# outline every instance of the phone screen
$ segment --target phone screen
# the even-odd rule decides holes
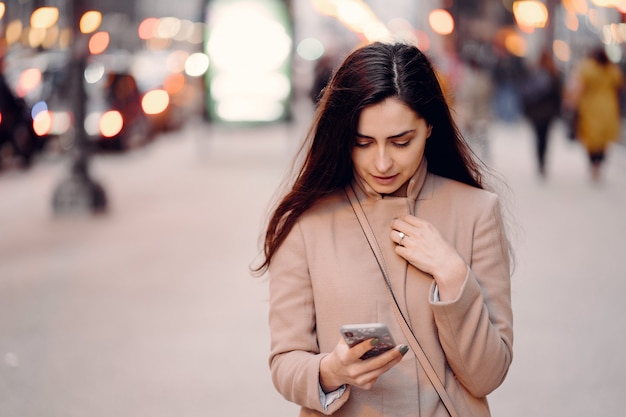
[[[374,338],[378,338],[378,344],[362,356],[361,359],[367,359],[378,355],[394,347],[395,343],[386,325],[382,323],[365,323],[363,324],[349,324],[341,327],[341,332],[348,346],[352,347],[361,342],[368,339]]]

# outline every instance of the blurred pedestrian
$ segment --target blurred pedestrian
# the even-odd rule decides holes
[[[492,118],[493,84],[488,70],[482,67],[475,56],[470,56],[466,60],[455,95],[455,110],[460,129],[472,149],[483,161],[488,162],[489,158],[488,128]]]
[[[481,416],[490,416],[486,396],[503,382],[512,360],[513,331],[510,292],[510,247],[503,225],[498,196],[485,184],[485,168],[474,156],[458,131],[430,60],[417,48],[411,45],[374,43],[354,50],[337,70],[321,97],[296,175],[270,216],[264,242],[264,261],[255,271],[269,271],[270,287],[269,319],[271,338],[270,366],[274,385],[283,396],[301,407],[300,416]],[[359,359],[374,348],[383,340],[368,339],[350,348],[339,334],[343,324],[385,322],[398,345],[373,358]]]
[[[534,133],[537,168],[540,176],[545,179],[546,173],[546,156],[548,145],[550,128],[553,122],[561,113],[562,86],[561,75],[555,65],[551,53],[545,49],[541,53],[537,63],[528,72],[526,80],[523,85],[521,94],[524,113],[531,125]]]
[[[620,96],[624,83],[624,77],[620,68],[609,60],[603,47],[599,47],[591,51],[589,55],[580,62],[573,74],[572,90],[569,94],[576,112],[576,136],[585,147],[591,167],[591,176],[594,181],[601,180],[601,167],[604,161],[608,145],[619,138],[621,122]]]
[[[501,120],[508,122],[513,122],[518,121],[521,113],[520,93],[519,88],[525,77],[523,61],[518,56],[511,54],[505,46],[496,43],[494,46],[495,58],[495,63],[492,69],[493,78],[495,87],[494,92],[494,103],[495,115]]]

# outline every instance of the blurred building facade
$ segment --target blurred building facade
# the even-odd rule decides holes
[[[230,25],[231,46],[221,47],[221,51],[230,49],[229,60],[240,68],[269,66],[268,61],[276,57],[277,45],[289,45],[288,64],[279,63],[282,69],[291,73],[285,98],[291,99],[311,86],[316,68],[328,55],[339,57],[361,43],[379,39],[396,39],[414,43],[446,66],[452,60],[465,58],[470,55],[489,66],[493,65],[502,51],[523,61],[535,59],[543,48],[551,50],[560,68],[565,72],[592,47],[603,42],[613,62],[625,63],[626,25],[619,4],[626,2],[589,0],[293,0],[109,0],[1,0],[0,29],[4,35],[4,46],[19,55],[37,54],[66,46],[68,38],[61,33],[71,26],[71,12],[77,4],[101,12],[103,17],[98,31],[107,33],[107,46],[99,59],[112,65],[133,63],[142,76],[139,82],[153,88],[156,78],[165,79],[174,72],[181,72],[182,62],[196,53],[205,54],[207,76],[202,80],[209,96],[215,92],[224,91],[224,86],[241,87],[241,83],[223,82],[215,83],[215,71],[222,61],[209,46],[217,36],[215,20],[218,10],[237,5],[239,17],[252,16],[248,21],[240,21]],[[280,18],[284,33],[275,34],[280,42],[265,50],[259,42],[268,38],[264,28],[272,32],[275,26],[261,24],[263,14],[246,13],[256,7],[271,4],[286,10],[286,18]],[[44,6],[55,7],[59,12],[57,27],[47,30],[46,39],[52,39],[48,48],[43,40],[34,44],[37,32],[29,28],[32,11]],[[183,22],[201,34],[193,42],[173,34],[174,27],[180,31]],[[142,24],[147,22],[160,29],[148,39],[140,34]],[[278,76],[265,83],[285,92],[285,81]],[[211,98],[205,97],[205,106],[212,107]],[[199,81],[196,73],[192,77],[197,87]],[[267,88],[259,93],[268,94]]]

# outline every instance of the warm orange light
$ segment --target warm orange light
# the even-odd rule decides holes
[[[28,29],[28,33],[27,40],[30,47],[34,48],[38,47],[42,45],[45,39],[46,35],[46,30],[41,28],[36,28],[32,27]]]
[[[59,39],[59,35],[60,33],[59,28],[56,26],[47,30],[44,38],[42,44],[41,44],[43,48],[49,49],[55,46],[55,45]]]
[[[429,15],[429,23],[434,32],[441,35],[447,35],[451,34],[454,30],[454,20],[451,14],[447,11],[443,9],[438,9],[432,11]]]
[[[31,68],[25,70],[20,74],[17,85],[16,90],[18,96],[23,97],[38,86],[40,84],[42,77],[41,71],[36,68]]]
[[[527,42],[523,37],[516,33],[512,32],[506,34],[504,41],[504,45],[507,50],[511,53],[517,56],[522,57],[526,55],[527,51]]]
[[[142,108],[146,114],[151,115],[159,114],[164,111],[168,107],[169,103],[169,96],[167,92],[161,89],[158,89],[147,92],[144,96],[141,103],[142,104]]]
[[[568,12],[576,14],[585,15],[588,11],[589,7],[586,0],[562,0],[562,5]]]
[[[4,3],[2,2],[0,2],[0,18],[1,20],[4,16],[6,9],[6,7]]]
[[[110,35],[106,32],[98,32],[92,35],[89,41],[89,52],[94,55],[100,54],[104,52],[107,48],[109,44],[110,40]]]
[[[30,25],[34,28],[43,29],[47,29],[53,26],[57,23],[59,16],[59,12],[58,8],[54,7],[41,7],[35,10],[32,14],[30,20]]]
[[[174,95],[181,91],[185,84],[185,76],[181,73],[177,73],[173,74],[170,74],[165,80],[163,84],[164,91],[165,89],[169,95]]]
[[[579,26],[579,21],[577,15],[573,13],[567,12],[566,15],[565,21],[565,25],[569,30],[574,31],[574,32],[578,30]]]
[[[142,21],[139,25],[138,30],[138,34],[139,38],[143,40],[147,40],[151,39],[155,36],[159,22],[159,19],[153,17],[151,18],[147,18]]]
[[[49,134],[51,130],[52,124],[52,114],[48,111],[40,111],[35,117],[33,121],[33,128],[35,132],[38,136],[43,136]]]
[[[86,11],[82,16],[79,23],[80,33],[87,34],[95,32],[100,26],[102,22],[102,14],[98,11]]]
[[[586,0],[573,0],[575,9],[577,14],[579,14],[584,15],[588,13],[589,9],[589,8],[588,4]]]
[[[563,62],[568,62],[571,58],[571,51],[569,46],[566,41],[560,40],[555,40],[553,43],[553,51],[556,58]]]
[[[8,46],[19,41],[22,35],[23,31],[23,27],[21,22],[19,19],[15,19],[8,24],[5,30],[5,36]]]
[[[527,27],[544,28],[548,20],[548,10],[544,4],[535,0],[522,0],[520,1],[515,1],[513,5],[513,12],[516,21],[520,27]]]
[[[123,118],[120,112],[115,110],[111,110],[103,114],[100,120],[99,127],[100,132],[103,137],[108,138],[113,137],[120,133],[124,125]]]

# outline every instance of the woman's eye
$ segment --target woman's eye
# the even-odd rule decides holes
[[[360,148],[364,148],[368,146],[369,146],[370,142],[361,142],[357,141],[355,144],[355,146]]]
[[[410,144],[410,140],[405,140],[407,141],[403,141],[393,142],[393,145],[399,147],[405,147],[409,145]]]

